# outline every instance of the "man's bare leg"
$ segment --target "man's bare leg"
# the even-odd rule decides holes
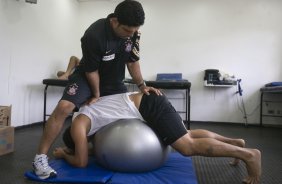
[[[61,130],[65,120],[67,116],[71,113],[75,106],[70,102],[62,100],[58,104],[46,123],[43,134],[41,138],[38,150],[38,154],[47,154],[51,146],[57,137]]]
[[[196,129],[194,130],[189,130],[188,133],[189,133],[191,138],[212,138],[217,140],[223,142],[234,145],[242,147],[245,147],[245,141],[242,139],[234,139],[226,137],[210,131],[202,129]]]
[[[261,154],[259,150],[255,149],[244,148],[230,144],[211,138],[192,138],[188,133],[180,138],[171,145],[174,149],[178,151],[182,154],[186,156],[191,156],[195,155],[211,157],[231,157],[239,159],[245,162],[248,173],[248,176],[244,180],[245,183],[250,184],[258,184],[260,180],[261,172]]]
[[[201,129],[194,129],[196,130],[191,130],[188,132],[192,138],[212,138],[217,140],[223,142],[233,145],[241,147],[245,147],[245,141],[242,139],[234,139],[222,136],[213,132],[207,130]],[[229,163],[234,166],[238,165],[238,164],[240,160],[236,158],[234,160]]]
[[[50,117],[47,122],[45,126],[43,134],[40,141],[37,154],[36,154],[32,163],[34,172],[40,179],[45,179],[49,178],[54,177],[58,174],[57,173],[53,168],[49,166],[48,162],[48,158],[47,154],[51,146],[60,132],[61,130],[66,117],[71,112],[74,107],[74,104],[70,102],[63,100],[61,100],[58,104]]]
[[[60,71],[57,73],[58,79],[62,79],[67,80],[69,76],[69,74],[70,76],[75,67],[79,65],[80,60],[76,57],[75,56],[71,56],[68,64],[67,70],[65,72],[61,71]]]

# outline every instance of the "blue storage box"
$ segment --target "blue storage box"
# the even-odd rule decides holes
[[[155,80],[160,81],[164,81],[162,80],[169,81],[179,81],[183,80],[182,77],[182,73],[158,73],[157,75],[157,79]]]

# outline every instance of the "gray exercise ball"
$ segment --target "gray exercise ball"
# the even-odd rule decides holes
[[[144,172],[156,169],[163,165],[167,158],[170,151],[170,146],[165,146],[161,143],[159,139],[150,127],[140,120],[136,119],[122,119],[110,124],[105,126],[98,131],[96,133],[93,140],[94,148],[94,154],[98,164],[108,169],[121,172]]]

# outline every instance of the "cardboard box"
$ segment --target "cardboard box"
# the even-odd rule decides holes
[[[8,126],[0,126],[0,156],[14,151],[14,127]]]
[[[12,106],[0,106],[0,126],[11,126],[11,110]]]

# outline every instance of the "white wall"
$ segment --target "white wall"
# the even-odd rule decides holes
[[[142,33],[141,40],[141,65],[144,78],[148,80],[155,79],[156,73],[173,72],[182,72],[184,77],[192,83],[191,94],[192,99],[191,110],[191,120],[199,121],[244,122],[243,116],[238,107],[238,96],[234,94],[238,88],[209,88],[203,87],[203,77],[205,69],[216,68],[233,74],[242,80],[243,95],[248,115],[248,123],[259,123],[259,88],[269,82],[282,80],[282,56],[281,52],[282,42],[282,1],[278,0],[195,0],[141,0],[146,13],[145,25],[141,29]],[[0,44],[0,56],[1,67],[0,78],[2,86],[0,93],[0,104],[13,104],[13,115],[12,120],[14,127],[42,120],[43,102],[43,87],[41,83],[43,78],[51,77],[55,70],[65,68],[70,55],[81,55],[79,40],[87,27],[96,20],[106,16],[113,11],[115,7],[120,1],[112,0],[101,0],[79,3],[74,0],[39,0],[37,5],[26,4],[21,0],[0,0]],[[51,93],[55,93],[48,98],[54,105],[58,100],[62,90],[53,88]],[[48,112],[53,110],[54,106],[48,106]]]
[[[0,0],[0,25],[1,29],[0,40],[0,61],[1,65],[0,72],[1,89],[0,94],[0,105],[8,105],[12,104],[12,126],[19,126],[35,122],[42,121],[43,107],[43,90],[42,79],[51,77],[55,70],[62,69],[66,67],[70,55],[75,54],[80,55],[79,36],[77,30],[78,4],[76,0],[47,0],[49,1],[39,0],[37,4],[29,4],[24,2],[24,0]]]

